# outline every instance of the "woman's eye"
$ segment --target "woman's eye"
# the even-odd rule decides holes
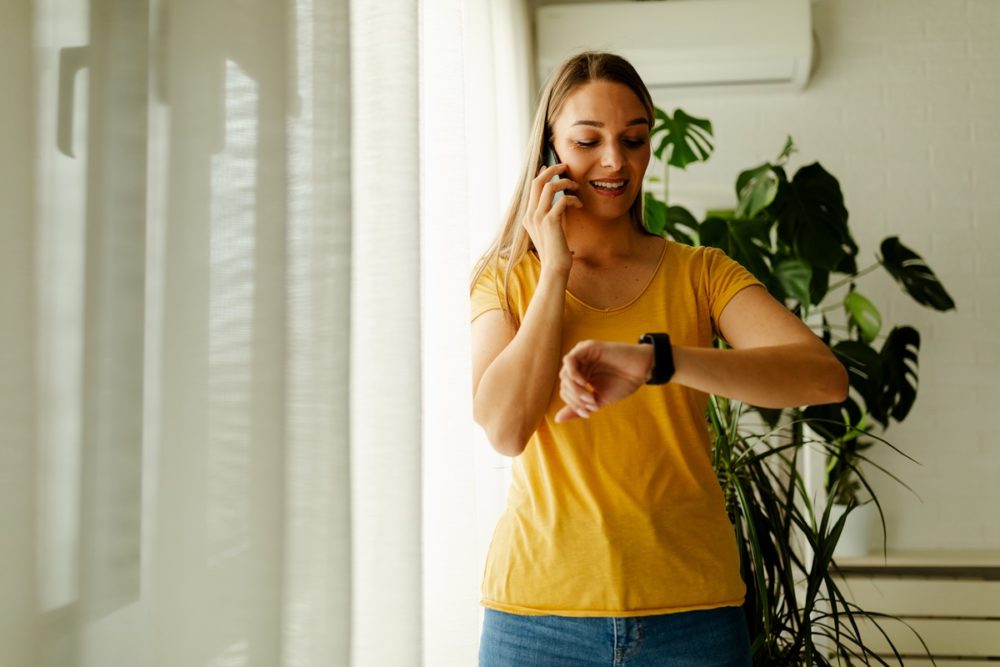
[[[645,140],[636,140],[625,140],[625,143],[630,146],[636,148],[641,146],[645,144]],[[599,142],[587,142],[575,141],[574,143],[578,146],[583,148],[587,148],[595,145]]]

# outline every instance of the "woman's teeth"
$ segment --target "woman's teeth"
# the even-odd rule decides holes
[[[617,197],[623,195],[625,191],[625,187],[628,181],[627,180],[609,181],[591,181],[590,183],[597,195],[604,197]]]

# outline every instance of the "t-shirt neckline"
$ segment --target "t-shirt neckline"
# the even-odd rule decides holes
[[[570,290],[564,290],[567,296],[580,305],[589,310],[599,313],[606,314],[624,310],[629,308],[641,299],[649,289],[659,272],[664,261],[670,241],[664,237],[659,237],[663,239],[663,244],[659,258],[655,267],[651,273],[646,283],[636,296],[629,301],[622,305],[611,308],[599,308],[589,304],[573,294]],[[540,265],[540,260],[533,252],[527,253],[534,258],[534,261]]]

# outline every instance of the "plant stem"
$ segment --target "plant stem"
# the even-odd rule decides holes
[[[663,182],[663,202],[665,206],[669,207],[668,200],[669,178],[669,156],[663,162],[664,167]],[[672,153],[672,147],[670,150]]]
[[[881,266],[881,262],[876,262],[876,263],[859,271],[852,275],[839,281],[828,287],[828,292],[848,284],[849,284],[858,278],[871,272]]]
[[[836,310],[843,308],[843,303],[835,303],[825,306],[821,307],[818,311],[821,315]]]
[[[825,326],[831,329],[850,332],[851,331],[851,327],[844,325],[829,323]],[[888,334],[880,333],[873,338],[873,341],[878,340],[883,340],[888,338]]]

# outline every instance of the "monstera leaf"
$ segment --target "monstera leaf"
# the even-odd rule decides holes
[[[817,162],[801,168],[791,181],[787,181],[783,169],[773,168],[780,181],[779,192],[768,211],[778,220],[778,239],[794,251],[796,255],[815,267],[831,271],[854,273],[857,269],[853,259],[857,253],[857,246],[851,235],[847,225],[848,216],[838,181]]]
[[[781,167],[786,163],[789,156],[796,151],[792,136],[787,136],[785,145],[773,164],[767,163],[740,173],[736,183],[736,188],[738,204],[736,211],[736,216],[742,218],[753,218],[770,205],[777,195],[780,179],[774,167]]]
[[[707,160],[714,148],[712,141],[713,129],[710,121],[690,116],[680,109],[676,109],[672,118],[656,107],[653,111],[658,122],[651,131],[652,136],[662,131],[666,133],[654,151],[655,156],[662,161],[665,150],[670,149],[667,164],[683,169],[692,162]]]
[[[867,412],[874,414],[877,410],[883,392],[884,362],[879,353],[869,345],[861,341],[842,341],[833,346],[832,350],[847,370],[850,385],[864,401]]]
[[[771,283],[771,272],[768,262],[770,256],[769,237],[770,221],[763,219],[744,220],[734,219],[724,219],[720,217],[710,217],[701,224],[700,231],[702,245],[720,248],[732,259],[740,263],[765,285]]]
[[[666,235],[676,241],[692,246],[696,245],[698,234],[699,224],[692,214],[686,209],[680,206],[667,206],[648,192],[644,194],[645,208],[645,223],[648,230],[662,236]]]
[[[880,262],[901,285],[906,292],[919,303],[939,311],[947,311],[955,308],[954,302],[928,265],[921,257],[898,241],[898,237],[892,236],[883,240],[880,246],[881,255]]]
[[[919,331],[907,326],[893,328],[884,344],[880,354],[882,364],[883,384],[878,403],[878,409],[870,412],[885,428],[891,418],[900,422],[907,416],[915,401],[918,385],[918,358],[920,343]]]
[[[820,304],[828,292],[829,288],[830,271],[813,266],[812,269],[812,276],[810,284],[810,296],[812,304]]]
[[[767,163],[739,174],[736,185],[738,204],[735,215],[740,218],[749,219],[755,217],[773,202],[778,192],[780,179],[771,164]]]
[[[841,441],[860,426],[865,413],[878,403],[882,387],[882,363],[879,353],[866,344],[858,341],[844,341],[833,346],[832,350],[848,371],[849,383],[865,404],[864,410],[851,395],[840,403],[809,406],[803,413],[811,429],[829,442]]]
[[[810,301],[810,287],[812,279],[812,268],[802,260],[794,259],[784,259],[777,262],[774,268],[773,274],[785,295],[793,298],[803,305],[808,305]]]
[[[809,406],[804,410],[803,415],[810,428],[827,441],[834,442],[843,438],[854,431],[861,422],[864,414],[861,408],[853,398],[849,397],[840,403]]]

